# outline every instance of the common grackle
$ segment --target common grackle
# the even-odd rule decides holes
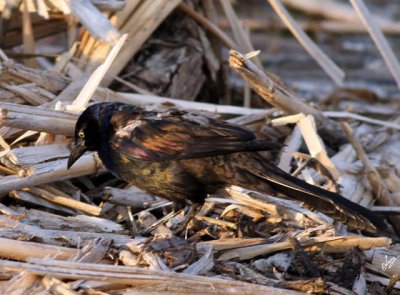
[[[98,103],[87,108],[78,119],[75,132],[75,145],[70,155],[68,163],[69,168],[86,151],[97,151],[106,168],[124,180],[148,192],[172,201],[179,207],[188,204],[202,204],[207,196],[228,185],[234,185],[268,194],[283,194],[296,200],[301,201],[333,218],[354,228],[373,232],[386,227],[383,221],[371,211],[337,194],[309,184],[286,173],[269,161],[264,159],[257,151],[261,151],[277,149],[280,145],[270,142],[256,139],[253,133],[236,125],[183,111],[173,109],[159,112],[146,110],[141,107],[118,103]]]

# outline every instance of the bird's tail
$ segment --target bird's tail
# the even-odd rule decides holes
[[[249,169],[248,171],[259,179],[265,181],[277,191],[296,200],[303,202],[315,209],[329,216],[335,220],[348,225],[354,228],[374,233],[380,230],[385,230],[386,226],[382,219],[374,213],[368,209],[347,199],[336,193],[319,188],[290,175],[267,161],[257,161],[257,165],[259,169]]]

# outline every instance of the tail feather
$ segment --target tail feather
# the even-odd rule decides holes
[[[374,233],[378,230],[385,230],[386,226],[382,219],[374,213],[368,209],[347,199],[336,193],[325,190],[307,183],[295,177],[264,161],[262,171],[258,171],[256,176],[266,181],[276,190],[292,198],[305,203],[317,210],[331,217],[335,220],[343,223],[358,229]],[[248,171],[255,175],[254,171]]]

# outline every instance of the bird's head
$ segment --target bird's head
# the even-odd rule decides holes
[[[79,117],[75,127],[75,143],[68,160],[68,169],[87,151],[98,151],[101,146],[101,142],[104,134],[107,130],[105,125],[109,123],[109,119],[118,104],[104,103],[97,103],[87,108]]]

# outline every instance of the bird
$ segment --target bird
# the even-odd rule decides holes
[[[206,116],[174,108],[159,110],[150,110],[144,107],[114,102],[94,103],[84,110],[78,119],[75,128],[75,141],[67,163],[68,169],[87,151],[96,151],[106,168],[121,179],[147,192],[173,202],[174,211],[187,206],[198,209],[205,201],[207,195],[212,194],[225,187],[233,185],[261,193],[287,197],[304,203],[310,207],[327,215],[334,219],[355,229],[372,233],[386,229],[386,225],[383,220],[370,210],[345,198],[339,194],[310,184],[281,170],[271,161],[262,156],[259,152],[279,149],[283,145],[269,141],[257,139],[253,132],[243,127],[221,120],[210,118]]]

